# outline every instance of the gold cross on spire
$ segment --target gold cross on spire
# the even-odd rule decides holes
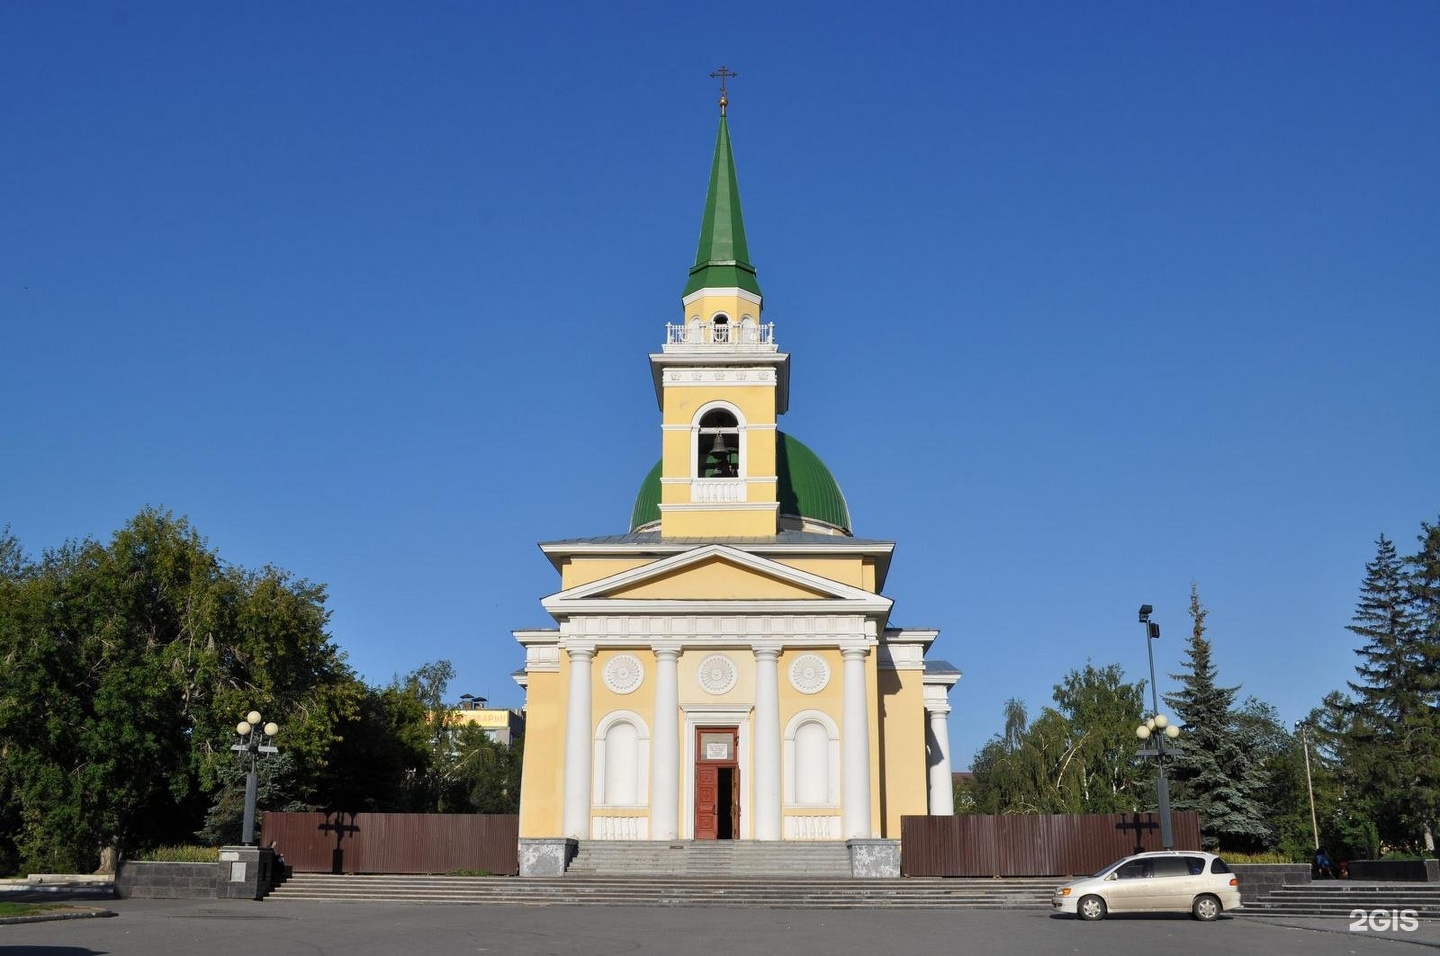
[[[736,72],[728,70],[726,66],[722,65],[718,70],[709,74],[711,78],[720,78],[721,87],[719,103],[721,116],[725,116],[728,102],[726,83],[727,78],[739,76]]]

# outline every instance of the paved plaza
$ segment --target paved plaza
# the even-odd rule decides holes
[[[1208,956],[1381,954],[1387,956],[1440,947],[1440,923],[1421,923],[1415,932],[1351,932],[1343,919],[1276,921],[1237,917],[1206,925],[1181,917],[1117,917],[1092,925],[1034,910],[916,911],[508,906],[118,900],[108,904],[116,917],[0,926],[0,956],[156,956],[163,953],[208,956],[440,956],[493,953],[502,956],[780,956],[924,956],[959,953],[1073,954],[1126,954],[1193,953]]]

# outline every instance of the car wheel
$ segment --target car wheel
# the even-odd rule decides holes
[[[1206,894],[1196,898],[1192,907],[1192,914],[1195,919],[1202,921],[1214,921],[1221,912],[1221,905],[1217,897]]]
[[[1106,916],[1107,908],[1103,899],[1094,895],[1086,895],[1079,900],[1077,906],[1077,913],[1082,920],[1091,921],[1101,920]]]

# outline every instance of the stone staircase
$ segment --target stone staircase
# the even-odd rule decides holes
[[[790,875],[812,877],[848,878],[852,875],[846,842],[690,841],[592,841],[583,841],[565,875],[572,877],[597,876],[632,877],[639,875],[702,878],[742,878]]]
[[[296,873],[266,899],[277,901],[383,902],[517,905],[738,907],[828,909],[880,908],[893,909],[1049,909],[1052,890],[1061,881],[1051,878],[1019,880],[919,878],[873,880],[814,876],[808,877],[703,878],[672,876],[615,877],[574,875],[552,878],[340,875]]]
[[[1237,915],[1267,917],[1335,917],[1348,919],[1353,910],[1414,910],[1420,919],[1440,920],[1440,884],[1415,882],[1363,883],[1342,880],[1338,881],[1320,881],[1282,886],[1235,911]]]

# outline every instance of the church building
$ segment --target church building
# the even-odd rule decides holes
[[[902,816],[953,813],[947,722],[949,689],[961,678],[954,666],[925,657],[938,631],[891,626],[884,589],[895,542],[856,536],[841,487],[817,454],[778,425],[790,402],[790,363],[776,326],[762,315],[763,297],[746,241],[722,87],[720,121],[696,257],[682,292],[682,310],[649,360],[659,412],[660,459],[641,482],[626,532],[546,542],[539,546],[559,574],[558,590],[541,600],[556,627],[513,632],[526,657],[516,679],[525,690],[526,737],[520,812],[521,874],[562,873],[577,845],[594,841],[837,841],[896,876]]]

